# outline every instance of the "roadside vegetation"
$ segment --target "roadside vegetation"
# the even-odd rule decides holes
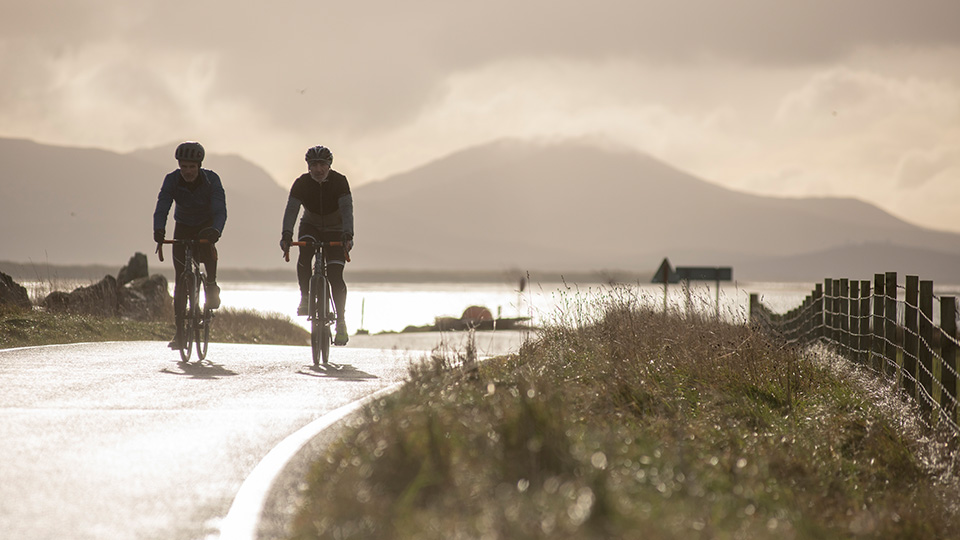
[[[109,341],[170,340],[176,331],[172,320],[154,321],[138,321],[112,317],[101,317],[63,313],[53,313],[38,309],[24,309],[8,306],[0,306],[0,349],[29,346],[98,341]],[[226,308],[217,311],[211,331],[210,341],[225,343],[245,343],[295,345],[309,345],[309,333],[285,316],[277,314],[261,314],[255,311]]]
[[[629,291],[612,290],[607,297],[587,306],[574,302],[516,354],[473,364],[468,350],[459,359],[438,353],[412,368],[403,389],[368,406],[310,471],[302,505],[291,530],[291,538],[471,539],[689,539],[960,538],[957,437],[920,424],[912,406],[898,397],[891,386],[837,359],[827,350],[791,351],[749,327],[690,317],[668,316],[647,310]]]

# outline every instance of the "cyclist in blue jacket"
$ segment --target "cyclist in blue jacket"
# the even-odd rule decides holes
[[[161,186],[153,219],[154,241],[158,243],[164,241],[167,218],[171,206],[176,203],[174,214],[175,227],[173,239],[205,239],[211,243],[200,246],[195,256],[204,264],[208,280],[206,290],[207,307],[214,309],[220,306],[219,288],[216,282],[218,256],[215,244],[222,234],[227,216],[224,190],[219,176],[211,170],[200,168],[206,152],[201,144],[192,140],[180,144],[174,153],[179,165],[178,169],[166,175]],[[174,306],[175,310],[176,334],[169,346],[175,349],[181,348],[183,337],[183,322],[186,300],[186,292],[179,289],[179,276],[190,269],[185,267],[185,246],[178,244],[173,244],[173,261],[175,272]]]
[[[347,253],[353,246],[354,222],[352,196],[347,178],[342,174],[332,169],[333,153],[323,145],[308,148],[305,157],[309,170],[295,180],[290,190],[282,221],[281,249],[287,256],[293,237],[293,227],[302,206],[304,211],[299,223],[299,238],[312,237],[319,241],[342,241],[343,247],[333,246],[323,251],[327,261],[327,272],[337,316],[334,344],[342,346],[348,342],[348,333],[344,318],[347,289],[343,276]],[[311,248],[301,247],[297,263],[297,273],[301,299],[298,309],[298,315],[306,315],[308,307],[309,283],[312,272],[312,261],[316,251]]]

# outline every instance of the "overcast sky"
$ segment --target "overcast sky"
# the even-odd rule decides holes
[[[356,185],[401,172],[462,148],[504,137],[544,138],[581,137],[636,148],[703,178],[736,189],[772,195],[856,196],[919,225],[960,232],[960,4],[957,0],[596,0],[373,1],[276,0],[272,2],[147,0],[0,0],[0,136],[34,139],[38,142],[126,151],[189,139],[201,140],[210,152],[239,154],[265,168],[284,187],[305,169],[303,151],[316,143],[332,147],[336,165]],[[585,182],[589,182],[590,163],[583,164]]]

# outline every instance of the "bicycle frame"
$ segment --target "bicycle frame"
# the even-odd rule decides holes
[[[311,323],[311,342],[313,365],[318,367],[321,361],[325,365],[329,362],[330,346],[333,340],[332,325],[337,321],[336,307],[331,297],[331,292],[327,272],[327,264],[324,255],[324,248],[334,246],[341,246],[343,242],[331,241],[318,241],[310,236],[297,242],[292,242],[291,246],[305,247],[314,249],[313,272],[310,279],[309,288],[309,296],[308,319]]]
[[[201,269],[200,262],[194,255],[194,249],[201,244],[208,244],[208,240],[196,239],[175,239],[163,241],[156,246],[160,261],[163,262],[162,244],[184,244],[184,272],[176,277],[177,281],[176,288],[183,291],[185,306],[181,313],[174,314],[178,319],[182,319],[183,341],[179,350],[182,361],[189,362],[195,343],[198,360],[202,361],[206,356],[208,349],[210,327],[214,311],[206,307],[206,291],[207,281],[205,272]]]

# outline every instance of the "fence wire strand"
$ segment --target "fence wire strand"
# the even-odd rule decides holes
[[[826,343],[847,360],[871,369],[877,376],[893,378],[902,392],[918,403],[930,416],[920,419],[928,428],[940,422],[947,424],[955,435],[960,435],[958,423],[960,375],[955,364],[960,340],[937,323],[923,308],[923,299],[913,302],[909,301],[907,288],[898,284],[886,293],[865,287],[862,291],[856,286],[849,296],[835,294],[833,290],[838,282],[825,280],[823,291],[818,286],[800,306],[784,314],[775,313],[758,301],[751,304],[750,321],[781,339],[790,347],[803,348],[819,342]],[[943,298],[928,294],[925,298],[943,307]],[[951,343],[953,348],[949,359],[943,358],[947,343]],[[940,315],[952,317],[955,329],[958,315],[955,308],[953,313]],[[940,348],[923,334],[929,331],[933,341],[940,341]],[[893,310],[886,309],[892,301]]]

